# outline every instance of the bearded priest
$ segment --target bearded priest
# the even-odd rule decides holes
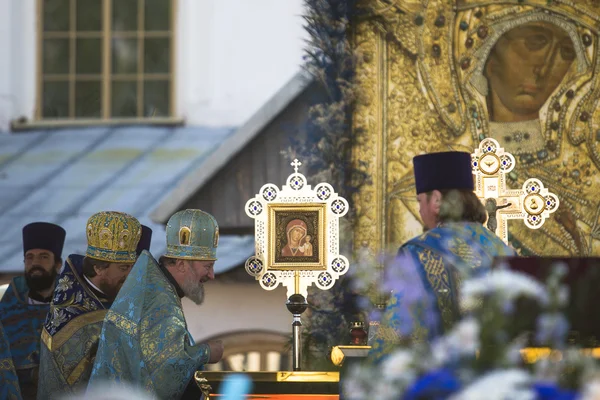
[[[62,254],[66,233],[62,227],[51,223],[41,222],[35,222],[25,226],[22,232],[25,275],[14,277],[0,302],[0,321],[4,328],[16,372],[18,376],[23,398],[35,398],[37,390],[37,384],[40,355],[40,337],[42,326],[48,311],[57,275],[61,269],[62,261]]]
[[[213,216],[201,210],[189,209],[175,213],[167,222],[167,253],[157,262],[148,251],[143,251],[105,318],[96,359],[88,388],[93,389],[107,383],[134,385],[161,399],[180,399],[193,379],[194,373],[207,363],[216,363],[222,358],[223,348],[220,341],[196,344],[187,328],[182,307],[181,299],[185,296],[200,305],[204,298],[204,283],[214,278],[214,266],[219,235],[217,222]]]

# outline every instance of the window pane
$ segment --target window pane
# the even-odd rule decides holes
[[[47,81],[43,83],[42,90],[42,118],[67,118],[69,115],[69,85],[68,81],[52,82]]]
[[[70,26],[69,23],[70,12],[69,5],[69,0],[43,0],[43,22],[44,24],[43,31],[68,31]]]
[[[138,0],[113,0],[112,5],[112,31],[137,31],[138,23],[137,25],[138,17]]]
[[[102,59],[101,48],[102,44],[101,39],[95,39],[81,38],[76,40],[76,74],[100,74],[102,70]]]
[[[43,43],[43,73],[48,74],[65,74],[69,73],[69,39],[45,39]]]
[[[138,63],[138,39],[128,39],[114,38],[112,41],[112,70],[113,74],[128,73],[137,73]]]
[[[146,38],[144,41],[144,73],[168,73],[170,69],[170,39],[166,38]]]
[[[170,81],[145,81],[144,86],[144,117],[163,117],[170,116],[170,108],[171,98]]]
[[[102,16],[102,0],[77,0],[76,5],[76,31],[102,31],[102,26],[101,20]]]
[[[171,4],[171,0],[145,0],[145,14],[144,16],[145,20],[144,31],[166,31],[170,30]]]
[[[101,115],[101,81],[77,81],[75,84],[75,117],[99,118]]]
[[[112,81],[112,108],[111,117],[137,117],[137,81]]]

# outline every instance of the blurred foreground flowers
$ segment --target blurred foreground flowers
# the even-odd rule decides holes
[[[345,399],[356,400],[370,398],[385,400],[568,400],[600,400],[600,371],[591,355],[567,345],[568,323],[562,311],[568,301],[569,294],[567,288],[561,285],[561,279],[566,273],[566,266],[556,264],[544,285],[522,273],[511,271],[505,266],[464,279],[460,290],[460,302],[462,317],[448,332],[431,340],[398,347],[378,363],[370,361],[352,368],[342,384]],[[386,277],[383,291],[403,289],[414,286],[414,277],[403,275],[401,267],[396,266],[395,271]],[[534,363],[525,363],[522,349],[533,343],[548,350],[550,355]],[[407,301],[413,300],[408,290]]]

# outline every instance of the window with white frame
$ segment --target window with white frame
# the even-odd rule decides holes
[[[38,0],[39,18],[39,63],[37,120],[78,120],[143,119],[157,117],[172,117],[174,108],[173,99],[173,55],[175,0]]]

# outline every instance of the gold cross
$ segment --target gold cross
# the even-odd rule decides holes
[[[475,181],[475,192],[485,206],[488,213],[487,227],[498,235],[504,242],[508,244],[508,220],[515,219],[522,219],[527,227],[534,229],[540,228],[551,213],[555,212],[559,206],[559,198],[554,194],[549,192],[540,180],[533,178],[526,180],[521,189],[506,189],[506,177],[514,168],[516,163],[514,157],[503,149],[496,140],[487,137],[479,145],[478,149],[472,154],[473,170]]]

